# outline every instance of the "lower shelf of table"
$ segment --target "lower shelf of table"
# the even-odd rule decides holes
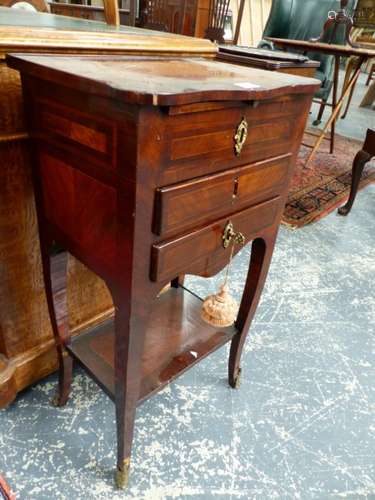
[[[147,330],[142,358],[140,402],[156,392],[206,356],[229,341],[236,333],[235,327],[217,328],[206,324],[200,317],[202,301],[188,290],[183,287],[170,289],[155,300],[153,309]],[[68,351],[86,370],[110,397],[114,400],[114,325],[111,319],[72,339],[71,345],[67,346]]]

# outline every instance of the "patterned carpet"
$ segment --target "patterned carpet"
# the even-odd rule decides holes
[[[346,201],[350,193],[352,162],[357,152],[362,148],[363,142],[337,135],[334,155],[329,154],[329,141],[324,141],[322,147],[306,168],[304,164],[311,150],[303,145],[300,151],[283,217],[283,223],[293,228],[302,227],[324,217]],[[367,185],[375,181],[375,160],[367,165],[363,173],[359,189],[363,189]],[[305,135],[304,142],[311,144],[313,137]]]

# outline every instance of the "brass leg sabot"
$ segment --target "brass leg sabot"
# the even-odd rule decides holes
[[[128,458],[124,460],[122,469],[117,469],[115,479],[117,488],[121,489],[125,489],[128,485],[129,476],[130,464],[130,458]]]
[[[240,387],[241,381],[241,368],[239,368],[236,375],[231,382],[230,380],[229,382],[230,386],[235,389],[237,389]]]

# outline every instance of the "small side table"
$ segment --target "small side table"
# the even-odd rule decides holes
[[[349,198],[346,204],[338,209],[338,213],[345,216],[348,215],[351,210],[357,194],[359,184],[363,170],[365,166],[375,155],[375,130],[368,129],[365,141],[363,147],[356,155],[353,162],[352,173],[352,180],[351,189],[350,193]]]
[[[229,386],[238,387],[241,353],[267,275],[292,173],[313,95],[319,84],[316,80],[232,66],[199,58],[108,56],[86,57],[15,55],[7,57],[8,65],[21,70],[28,122],[33,144],[33,172],[46,294],[60,361],[58,405],[66,404],[72,377],[72,360],[76,359],[115,403],[117,430],[117,485],[124,488],[128,480],[136,406],[225,343],[231,342],[228,370]],[[71,253],[106,282],[115,306],[114,318],[72,339],[68,328],[66,308],[58,308],[54,297],[49,249],[54,241]],[[183,286],[179,277],[187,273],[208,277],[225,267],[239,246],[233,246],[240,232],[242,241],[253,243],[246,283],[235,324],[224,329],[205,323],[201,317],[202,301]],[[173,286],[166,292],[158,294],[169,282]]]

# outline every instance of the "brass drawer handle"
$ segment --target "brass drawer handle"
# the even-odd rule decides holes
[[[223,247],[226,248],[230,245],[231,242],[243,245],[245,243],[245,239],[244,235],[240,232],[235,232],[234,229],[233,223],[230,221],[228,221],[224,229],[222,237],[223,243]]]
[[[245,143],[247,139],[248,133],[248,124],[245,118],[243,117],[240,123],[237,127],[236,132],[234,136],[234,143],[235,143],[234,147],[236,156],[239,156]]]

